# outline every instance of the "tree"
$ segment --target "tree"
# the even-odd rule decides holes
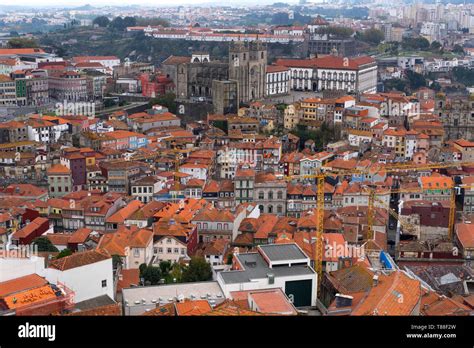
[[[427,50],[430,48],[430,44],[428,40],[427,39],[423,37],[419,37],[413,38],[414,37],[410,37],[408,38],[403,38],[402,41],[402,47],[403,49],[412,50]]]
[[[227,261],[226,263],[227,265],[231,265],[233,260],[233,254],[231,253],[229,253],[227,257]]]
[[[39,252],[58,252],[58,250],[52,243],[48,238],[44,237],[37,237],[37,238],[33,240],[32,244],[37,247]]]
[[[348,38],[354,33],[353,29],[349,28],[350,27],[336,26],[329,26],[325,27],[321,27],[317,29],[316,28],[316,33],[322,35],[326,34],[330,36],[335,38],[344,39]]]
[[[7,44],[9,48],[37,48],[38,44],[35,39],[31,38],[24,38],[18,37],[20,38],[13,38],[9,40]]]
[[[122,259],[120,255],[114,254],[113,256],[112,254],[113,269],[116,269],[117,267],[122,265],[123,263]]]
[[[147,267],[147,264],[143,263],[139,265],[139,272],[140,278],[144,276],[143,275]]]
[[[212,272],[210,264],[202,257],[192,257],[188,267],[183,273],[182,280],[184,282],[190,282],[207,281],[212,279]]]
[[[111,22],[109,26],[111,28],[120,31],[122,31],[124,27],[124,21],[122,17],[118,16],[119,17],[115,17]]]
[[[176,104],[175,100],[176,98],[175,94],[171,93],[166,94],[150,100],[149,105],[151,107],[154,105],[161,105],[167,107],[171,113],[176,113],[177,107],[176,109]]]
[[[366,30],[362,33],[361,38],[362,41],[375,45],[378,45],[384,38],[384,33],[380,30],[373,28]]]
[[[147,18],[139,17],[137,18],[136,19],[136,25],[139,26],[159,26],[168,27],[171,25],[170,24],[166,19],[158,18]]]
[[[110,20],[105,16],[99,16],[94,19],[93,22],[94,25],[98,25],[100,27],[108,27],[110,23]]]
[[[183,266],[182,266],[178,263],[174,263],[168,277],[169,281],[167,282],[175,282],[180,283],[182,280],[183,270]]]
[[[414,90],[418,89],[418,88],[426,86],[426,80],[423,75],[420,74],[410,70],[409,69],[406,73],[407,78],[409,82],[410,86],[411,89]]]
[[[457,83],[458,82],[463,84],[466,86],[473,86],[474,84],[474,70],[468,68],[460,67],[455,67],[453,70],[453,76]]]
[[[169,273],[171,269],[171,262],[169,261],[164,261],[166,260],[162,261],[159,264],[160,269],[163,276],[166,277]]]
[[[157,285],[161,279],[161,272],[159,267],[151,266],[147,266],[143,273],[143,277],[145,282],[148,282],[152,285]]]
[[[430,49],[435,52],[439,51],[442,47],[441,43],[437,41],[433,41],[430,46]]]
[[[61,250],[57,256],[56,259],[59,259],[67,256],[72,255],[72,251],[70,249],[66,248],[62,250]]]
[[[132,27],[137,25],[137,21],[135,17],[132,17],[128,16],[124,18],[123,21],[124,28],[122,29],[124,30],[128,27]]]
[[[464,50],[462,46],[458,44],[456,44],[455,46],[454,44],[452,51],[453,53],[462,54],[464,53]]]

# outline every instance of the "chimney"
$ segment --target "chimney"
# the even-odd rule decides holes
[[[353,298],[353,296],[345,295],[338,293],[336,295],[336,308],[347,307],[348,307],[352,306]]]
[[[373,287],[375,287],[378,285],[379,279],[379,277],[376,273],[373,277]]]

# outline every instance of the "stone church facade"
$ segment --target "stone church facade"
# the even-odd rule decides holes
[[[195,100],[212,102],[215,96],[219,97],[223,93],[217,93],[214,89],[223,86],[212,81],[231,81],[237,85],[237,98],[239,103],[245,103],[264,98],[265,94],[265,84],[267,61],[267,46],[258,41],[248,42],[239,41],[230,43],[228,61],[224,62],[210,59],[210,55],[202,52],[195,53],[190,57],[183,57],[171,56],[162,63],[162,71],[172,79],[175,85],[175,92],[178,100]]]

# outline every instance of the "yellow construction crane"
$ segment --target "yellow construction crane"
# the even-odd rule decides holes
[[[322,267],[324,248],[323,244],[324,218],[324,185],[326,176],[339,177],[366,174],[370,173],[369,169],[355,169],[353,170],[333,170],[321,171],[321,173],[309,175],[290,175],[285,177],[285,180],[289,181],[307,179],[317,179],[317,211],[318,221],[316,243],[314,243],[315,269],[318,275],[318,294],[323,273]],[[440,163],[419,165],[413,164],[387,164],[381,169],[387,173],[394,173],[410,171],[419,171],[437,169],[458,167],[463,165],[466,166],[474,166],[474,162],[467,162],[459,161],[457,162]],[[375,192],[369,194],[368,215],[368,236],[367,240],[373,239],[374,205]],[[451,206],[449,220],[449,235],[452,239],[455,217],[455,188],[452,186]],[[405,190],[391,190],[392,193],[410,192]]]

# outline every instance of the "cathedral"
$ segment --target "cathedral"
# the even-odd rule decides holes
[[[236,96],[236,108],[240,104],[264,98],[265,89],[265,81],[267,62],[267,48],[261,41],[246,42],[239,41],[230,43],[228,60],[224,62],[216,60],[211,60],[210,55],[204,52],[194,52],[191,57],[170,56],[162,64],[163,72],[174,81],[177,100],[187,100],[215,102],[213,97],[222,95],[213,89],[221,88],[222,83],[213,83],[213,81],[227,81],[226,86],[235,84]]]

